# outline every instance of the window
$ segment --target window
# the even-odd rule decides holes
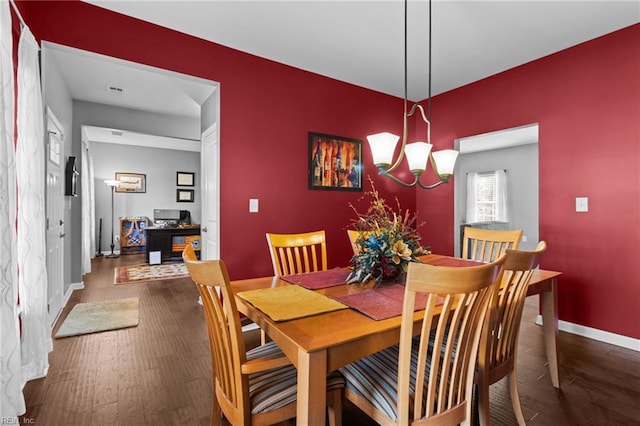
[[[495,221],[504,222],[508,222],[507,199],[507,189],[506,174],[504,170],[498,170],[487,172],[476,172],[467,174],[467,214],[466,223],[491,222]]]

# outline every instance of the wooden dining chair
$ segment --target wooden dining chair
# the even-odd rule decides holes
[[[517,355],[518,339],[522,313],[529,283],[542,255],[546,249],[546,243],[542,240],[533,251],[525,251],[507,250],[505,261],[502,268],[499,289],[490,303],[489,313],[484,325],[480,343],[480,352],[478,358],[478,368],[476,379],[478,386],[478,404],[480,424],[484,426],[490,424],[489,387],[506,376],[508,380],[513,409],[519,425],[524,426],[525,422],[519,399],[517,379]]]
[[[183,250],[183,260],[202,298],[210,345],[214,393],[211,425],[219,425],[223,416],[233,425],[264,425],[277,423],[295,417],[297,398],[297,370],[283,354],[279,347],[273,342],[246,351],[235,299],[230,287],[229,277],[224,262],[220,260],[199,261],[194,259],[189,245]],[[327,401],[329,408],[330,425],[340,425],[342,413],[341,398],[345,380],[337,373],[332,373],[327,378]],[[221,292],[219,297],[216,287]]]
[[[517,250],[524,231],[520,230],[491,230],[469,227],[465,227],[463,237],[462,258],[483,262],[491,262],[500,256],[508,249]]]
[[[307,233],[289,234],[281,234],[267,233],[266,236],[271,256],[274,273],[277,276],[327,270],[327,253],[325,231],[321,230]]]
[[[415,263],[409,264],[405,289],[400,334],[400,343],[347,365],[339,370],[346,379],[345,397],[378,423],[384,425],[402,425],[415,424],[446,425],[471,424],[471,402],[479,340],[481,329],[499,270],[504,260],[503,256],[494,262],[474,267],[452,267]],[[416,302],[420,300],[427,302],[421,324],[414,325]],[[413,337],[416,330],[420,331],[419,336]]]

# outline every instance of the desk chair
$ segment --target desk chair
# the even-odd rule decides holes
[[[213,390],[214,394],[211,425],[221,424],[222,415],[233,425],[264,425],[278,423],[295,417],[297,397],[297,370],[283,354],[279,347],[273,342],[246,351],[237,308],[225,265],[222,260],[197,261],[192,248],[188,244],[183,253],[183,260],[202,298],[209,338],[212,363]],[[344,380],[338,373],[328,375],[327,386],[330,424],[339,426],[341,422],[341,394],[344,387]]]
[[[497,258],[508,249],[516,250],[518,248],[523,232],[522,230],[490,230],[478,228],[467,227],[464,229],[463,240],[462,258],[483,262],[491,262]]]
[[[409,264],[405,289],[400,336],[400,343],[347,365],[339,370],[346,379],[345,397],[381,425],[415,424],[444,425],[471,424],[471,402],[479,339],[488,305],[494,290],[496,277],[504,260],[503,256],[494,262],[474,267],[451,267],[414,263]],[[426,306],[419,336],[414,337],[414,310],[416,299],[426,299]],[[434,340],[430,345],[430,335]]]
[[[274,273],[277,276],[327,270],[327,255],[325,230],[295,234],[279,234],[267,233],[266,236],[271,256]]]
[[[520,426],[526,425],[520,404],[516,371],[518,338],[523,308],[529,282],[533,273],[539,264],[542,254],[546,249],[546,243],[542,240],[533,251],[525,251],[507,250],[501,273],[500,286],[498,292],[491,302],[487,319],[484,324],[480,344],[480,352],[478,358],[478,368],[476,379],[478,386],[478,403],[480,422],[482,426],[490,425],[489,402],[489,386],[507,376],[513,409]]]

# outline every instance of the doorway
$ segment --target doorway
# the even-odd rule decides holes
[[[506,229],[523,229],[523,237],[519,247],[523,250],[534,250],[539,238],[539,216],[538,139],[538,123],[457,139],[454,147],[460,151],[454,187],[454,253],[460,256],[462,228],[468,225],[466,220],[467,180],[468,173],[480,173],[498,170],[505,170],[507,180],[509,217],[508,222],[499,224],[476,224],[472,226],[487,227],[494,229],[500,229],[493,226],[500,226]]]
[[[42,61],[43,95],[45,104],[52,107],[71,136],[63,154],[65,158],[70,156],[81,157],[82,143],[81,127],[86,125],[112,129],[123,129],[142,134],[148,134],[158,137],[180,138],[200,143],[202,130],[219,121],[219,91],[217,82],[122,60],[44,41],[42,45]],[[65,297],[69,297],[72,289],[82,287],[81,234],[82,207],[80,201],[67,204],[65,230],[68,239],[65,243],[65,258],[70,259],[65,266]],[[101,181],[107,177],[96,175],[94,181]],[[175,186],[172,180],[173,198],[175,202]]]

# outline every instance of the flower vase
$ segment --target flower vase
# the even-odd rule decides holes
[[[403,283],[404,281],[403,279],[404,271],[401,265],[396,266],[398,267],[392,268],[387,268],[387,270],[382,273],[379,279],[380,283]]]

